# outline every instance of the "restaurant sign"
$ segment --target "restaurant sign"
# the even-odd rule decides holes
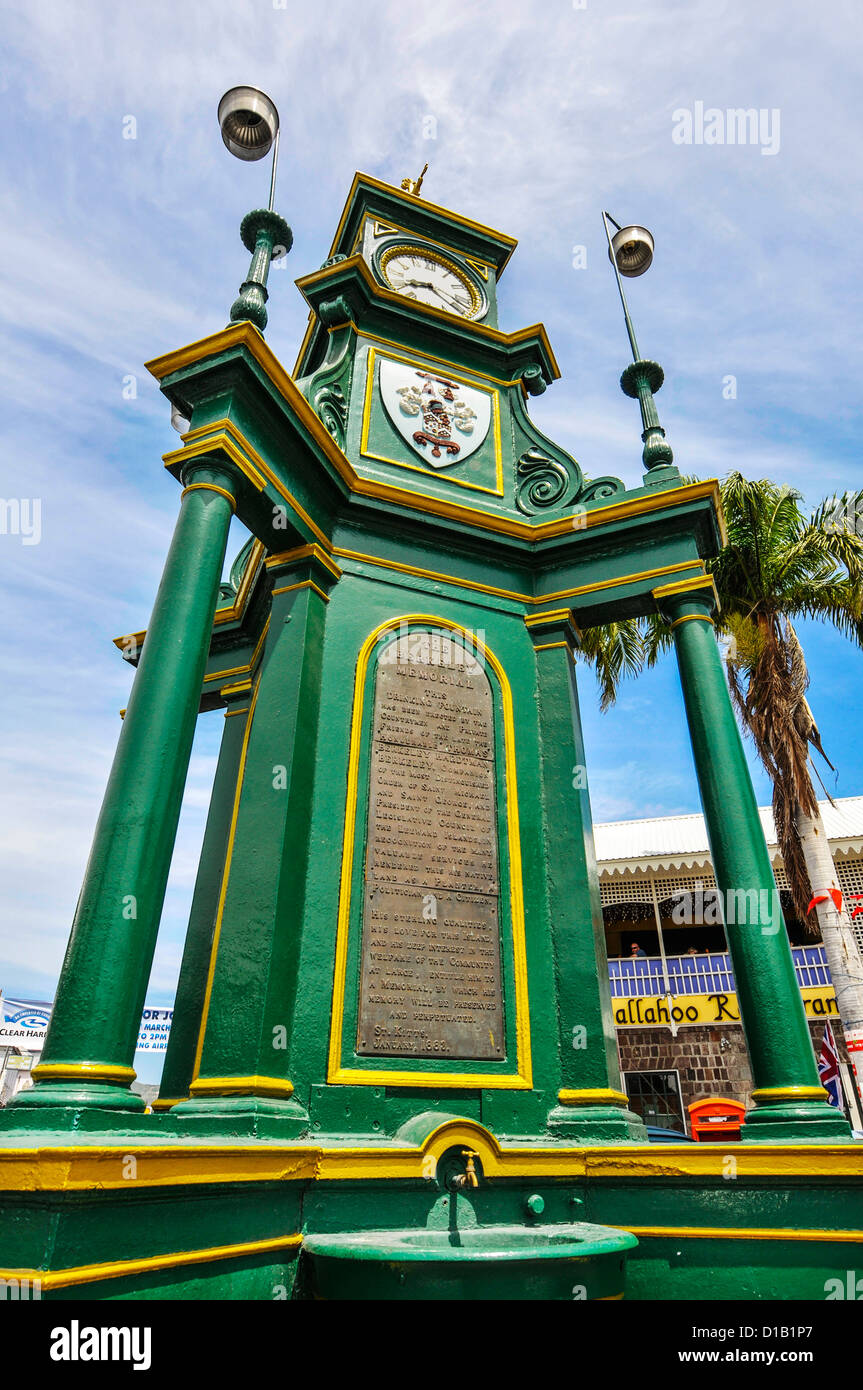
[[[736,992],[716,992],[707,994],[668,996],[645,995],[637,997],[612,999],[615,1024],[618,1028],[663,1026],[669,1026],[672,1020],[677,1027],[740,1023],[740,1014]],[[822,1019],[839,1017],[833,988],[829,985],[801,988],[807,1019]]]

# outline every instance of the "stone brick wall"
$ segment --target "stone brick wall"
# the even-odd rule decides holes
[[[674,1039],[668,1029],[642,1028],[617,1030],[621,1070],[625,1072],[678,1070],[684,1109],[693,1102],[713,1097],[730,1098],[749,1106],[753,1086],[742,1028],[738,1026],[719,1027],[707,1025],[682,1028]],[[810,1021],[809,1025],[816,1057],[820,1052],[824,1023]],[[841,1025],[836,1018],[832,1023],[841,1061],[848,1061]]]

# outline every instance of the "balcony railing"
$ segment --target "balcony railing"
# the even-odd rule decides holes
[[[663,973],[661,956],[608,960],[612,998],[632,998],[650,996],[664,996],[669,990],[674,996],[737,992],[730,957],[727,952],[706,952],[699,955],[667,956],[665,978]],[[827,985],[831,983],[823,945],[807,947],[793,947],[792,952],[798,984],[801,988]]]

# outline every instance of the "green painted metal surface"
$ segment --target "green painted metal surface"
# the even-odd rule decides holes
[[[579,1301],[623,1297],[627,1254],[638,1244],[632,1235],[581,1223],[570,1226],[497,1227],[436,1230],[397,1230],[308,1237],[303,1243],[303,1286],[312,1297],[328,1299],[447,1300],[506,1299]]]
[[[620,1094],[576,683],[571,653],[581,627],[655,611],[654,589],[702,576],[722,540],[713,487],[680,485],[657,452],[648,486],[626,492],[615,478],[587,479],[576,460],[532,424],[526,400],[552,384],[558,369],[541,328],[505,336],[497,330],[497,280],[512,249],[511,239],[359,177],[326,266],[299,282],[314,315],[293,382],[247,321],[153,369],[193,429],[167,463],[177,480],[223,486],[256,543],[219,597],[231,502],[211,489],[186,492],[121,735],[45,1050],[45,1065],[79,1069],[74,1076],[48,1072],[0,1116],[0,1263],[12,1269],[97,1271],[48,1297],[305,1297],[305,1258],[265,1243],[385,1230],[441,1243],[454,1210],[467,1244],[507,1240],[551,1250],[582,1222],[635,1230],[628,1289],[636,1297],[679,1297],[710,1286],[714,1297],[823,1297],[825,1272],[846,1268],[849,1248],[830,1233],[863,1230],[860,1176],[796,1178],[782,1160],[771,1177],[733,1181],[678,1172],[670,1153],[651,1174],[548,1178],[532,1151],[615,1144],[622,1155],[644,1153],[644,1130]],[[399,621],[428,631],[476,633],[490,657],[501,878],[507,890],[519,871],[508,812],[518,813],[524,952],[519,958],[517,918],[501,916],[506,1057],[497,1063],[356,1055],[360,915],[340,912],[345,845],[362,873],[373,660],[358,685],[359,654],[378,628],[397,632]],[[747,918],[728,930],[759,1102],[736,1149],[790,1140],[847,1139],[848,1127],[817,1098],[814,1061],[780,915],[763,930]],[[226,720],[161,1093],[168,1111],[144,1115],[127,1085],[197,714]],[[686,620],[674,632],[700,787],[719,886],[760,892],[774,883],[711,626]],[[457,469],[437,468],[415,449],[381,392],[383,362],[412,376],[439,373],[489,408],[489,433]],[[518,1177],[487,1177],[448,1209],[436,1174],[379,1176],[375,1164],[422,1143],[444,1120],[465,1121],[525,1151]],[[427,240],[482,283],[486,317],[477,325],[421,309],[376,281],[384,249]],[[188,1176],[237,1142],[249,1153],[279,1153],[280,1178]],[[114,1171],[130,1148],[148,1164],[166,1142],[189,1147],[188,1172],[157,1180]],[[321,1158],[278,1149],[277,1142],[325,1145],[327,1157],[374,1148],[367,1174],[327,1179]],[[78,1191],[50,1181],[89,1146],[105,1149],[97,1177]],[[452,1295],[471,1296],[480,1286],[447,1263],[419,1260]],[[663,599],[669,619],[707,615],[707,603],[691,591]],[[261,287],[272,226],[248,230]],[[26,1145],[40,1150],[23,1184],[3,1180]],[[551,1264],[564,1287],[570,1254]],[[354,721],[355,690],[364,690],[365,715]],[[358,806],[348,801],[353,748]],[[101,1267],[136,1260],[136,1273]],[[499,1294],[516,1286],[504,1268]]]
[[[738,998],[758,1103],[745,1119],[747,1139],[844,1138],[851,1133],[845,1117],[822,1098],[794,1094],[800,1088],[819,1088],[816,1064],[802,999],[797,989],[790,945],[747,767],[740,732],[733,714],[712,625],[708,620],[713,601],[708,589],[699,596],[678,593],[661,601],[672,622],[685,704],[716,879],[725,905],[725,929],[738,983]],[[784,1004],[778,1013],[774,1003],[780,993]]]

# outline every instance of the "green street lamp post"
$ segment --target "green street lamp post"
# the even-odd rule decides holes
[[[644,485],[651,486],[679,476],[673,465],[673,453],[660,424],[654,397],[664,382],[664,374],[659,362],[641,358],[624,291],[621,277],[634,278],[644,274],[653,261],[654,243],[651,233],[644,227],[633,225],[622,228],[607,212],[602,212],[603,224],[608,244],[608,253],[614,269],[633,360],[621,375],[621,387],[625,394],[639,400],[642,421],[643,459],[646,470]],[[609,220],[617,229],[613,239],[609,231]]]
[[[273,150],[268,208],[248,212],[241,224],[241,239],[252,257],[248,273],[230,310],[231,322],[250,320],[263,333],[268,319],[266,305],[268,294],[266,286],[270,265],[274,257],[288,254],[292,244],[292,232],[287,223],[273,209],[279,145],[279,115],[274,103],[264,92],[252,87],[240,86],[228,90],[219,103],[218,118],[224,144],[234,156],[246,162],[260,160]]]

